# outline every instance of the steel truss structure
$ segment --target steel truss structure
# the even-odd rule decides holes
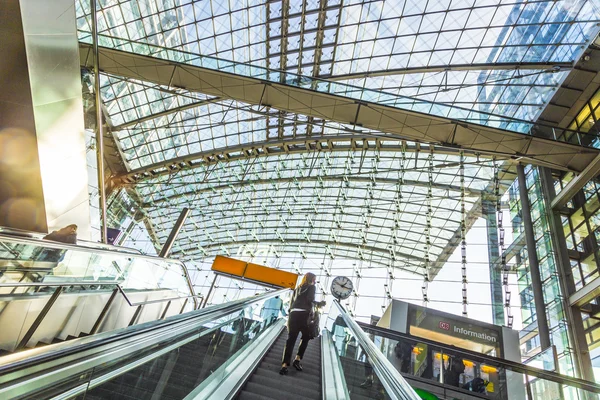
[[[192,210],[174,247],[174,254],[203,266],[219,253],[252,258],[267,249],[270,261],[292,256],[299,261],[291,266],[277,261],[275,265],[302,272],[304,264],[314,262],[326,278],[339,270],[367,280],[370,267],[383,269],[383,286],[359,286],[355,296],[392,297],[394,276],[400,269],[423,278],[423,301],[429,301],[428,285],[459,247],[461,272],[457,277],[463,314],[467,315],[467,233],[481,214],[482,200],[492,198],[500,216],[500,196],[514,178],[513,163],[523,161],[579,173],[599,154],[597,137],[559,127],[537,124],[537,118],[600,29],[600,1],[548,1],[410,0],[402,1],[282,0],[257,1],[184,0],[113,0],[100,3],[99,24],[101,95],[113,142],[125,169],[114,169],[111,177],[113,221],[118,222],[125,210],[146,224],[157,247],[165,240],[183,206]],[[89,5],[86,0],[76,0],[82,67],[91,68]],[[496,260],[492,263],[505,271],[508,266]],[[504,241],[489,244],[504,249]]]

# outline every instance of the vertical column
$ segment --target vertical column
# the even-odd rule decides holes
[[[500,256],[498,244],[498,230],[496,218],[496,211],[495,202],[484,199],[482,201],[482,214],[486,221],[487,242],[490,280],[490,287],[492,310],[493,323],[496,325],[504,325],[505,321],[504,308],[502,278],[502,274],[500,268]]]
[[[529,266],[536,313],[536,319],[538,327],[538,333],[542,351],[551,346],[548,321],[547,318],[545,304],[538,260],[536,250],[536,244],[532,221],[528,194],[525,173],[523,165],[519,164],[517,167],[519,189],[522,211],[523,225],[524,225]]]
[[[6,114],[8,119],[3,118],[0,127],[1,131],[16,130],[7,146],[0,144],[2,150],[19,155],[19,164],[0,171],[0,181],[14,173],[24,185],[34,185],[32,200],[23,207],[35,212],[37,221],[26,226],[15,226],[10,220],[13,208],[22,211],[12,199],[20,197],[21,188],[0,195],[2,203],[12,203],[7,215],[0,210],[0,222],[10,226],[43,231],[74,223],[79,226],[79,236],[89,238],[90,222],[88,184],[78,41],[76,31],[75,6],[73,0],[14,0],[1,2],[0,9],[2,31],[6,22],[9,36],[2,35],[0,42],[12,52],[0,61],[3,79],[10,79],[9,90],[2,90],[0,114]],[[15,147],[13,139],[21,143],[25,140],[30,145],[22,155]],[[11,63],[16,63],[20,69],[15,75],[8,73],[14,68]],[[7,108],[13,98],[16,106]],[[9,115],[16,109],[18,116]]]
[[[558,280],[563,294],[563,306],[568,323],[568,332],[574,348],[573,355],[578,372],[579,377],[587,380],[594,381],[594,375],[580,310],[570,306],[568,299],[576,290],[572,274],[569,256],[562,224],[559,214],[553,211],[551,207],[551,202],[556,196],[554,185],[550,169],[546,168],[540,167],[540,175],[547,216],[548,218],[553,249],[556,254],[556,260],[558,276]]]
[[[47,231],[39,158],[37,151],[37,142],[28,69],[20,7],[18,1],[0,1],[0,74],[0,147],[0,225],[20,229],[43,232]]]

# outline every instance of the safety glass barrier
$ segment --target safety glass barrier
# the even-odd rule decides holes
[[[65,281],[83,281],[87,283],[96,282],[100,284],[120,281],[123,289],[141,290],[167,289],[173,292],[171,297],[194,294],[187,276],[187,270],[182,262],[175,260],[73,245],[36,239],[0,236],[0,284],[33,282],[58,283]],[[10,287],[0,287],[0,295],[35,291],[36,289],[26,289]]]
[[[109,338],[120,335],[124,337],[109,344],[97,339],[98,347],[91,349],[82,348],[77,354],[29,367],[36,368],[37,374],[25,382],[19,376],[25,376],[23,370],[11,371],[4,374],[0,364],[0,398],[15,395],[31,398],[52,398],[58,396],[63,399],[75,398],[79,399],[116,398],[123,397],[144,399],[157,398],[182,399],[209,377],[219,379],[225,379],[224,371],[222,377],[214,377],[214,373],[225,370],[233,355],[244,347],[260,339],[260,335],[280,318],[289,290],[281,290],[249,298],[213,306],[180,316],[170,318],[160,323],[149,323],[118,332],[102,334]]]
[[[423,339],[360,323],[361,328],[366,332],[374,343],[401,374],[419,391],[418,387],[431,388],[430,392],[435,392],[439,395],[451,394],[458,399],[462,395],[470,395],[470,398],[546,400],[551,399],[576,400],[599,399],[600,386],[592,383],[551,372],[504,360],[494,357],[490,357]],[[434,389],[435,385],[442,389]],[[344,343],[343,337],[339,338]]]
[[[331,307],[328,317],[325,322],[325,329],[330,333],[333,346],[336,348],[339,358],[342,371],[350,398],[393,399],[398,398],[388,392],[374,368],[366,350],[361,345],[359,339],[353,331],[349,329],[340,312],[335,306]],[[399,397],[403,399],[410,399],[410,397]]]
[[[596,146],[597,135],[562,129],[498,115],[403,96],[376,90],[372,90],[350,85],[266,68],[248,64],[240,63],[163,47],[131,40],[103,35],[98,35],[98,46],[190,65],[274,83],[279,83],[328,94],[346,97],[355,100],[383,105],[409,111],[428,114],[441,117],[525,134],[573,144],[580,146],[592,147]],[[90,32],[80,30],[78,34],[81,42],[92,44],[92,36]]]
[[[80,239],[78,237],[77,241],[78,245],[95,249],[101,249],[126,253],[138,254],[142,254],[141,250],[116,245]],[[48,234],[1,226],[0,227],[0,237],[6,236],[9,237],[16,237],[41,240]]]

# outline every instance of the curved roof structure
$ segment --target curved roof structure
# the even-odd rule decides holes
[[[441,0],[369,1],[317,0],[238,1],[202,0],[116,0],[102,3],[99,18],[101,82],[104,112],[122,165],[113,168],[113,184],[124,189],[153,234],[157,246],[164,241],[183,206],[193,209],[174,248],[179,258],[190,260],[210,260],[217,254],[253,254],[266,246],[274,257],[292,253],[303,258],[358,260],[390,269],[397,268],[433,278],[463,240],[466,231],[481,214],[483,201],[495,201],[495,165],[502,165],[500,178],[512,180],[511,163],[518,160],[579,172],[598,154],[598,138],[560,127],[538,124],[538,117],[600,29],[600,1]],[[90,67],[89,2],[76,0],[83,67]]]

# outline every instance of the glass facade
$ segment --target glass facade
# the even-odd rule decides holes
[[[525,172],[527,190],[534,236],[534,243],[541,281],[544,307],[548,324],[551,345],[555,347],[558,361],[558,369],[562,374],[574,375],[574,366],[571,352],[573,347],[569,340],[568,323],[565,313],[563,301],[565,295],[561,289],[556,264],[556,257],[551,236],[548,218],[547,201],[543,196],[539,168],[527,165]],[[532,273],[528,259],[527,244],[521,247],[515,258],[521,304],[521,309],[523,325],[531,330],[537,329],[537,323],[535,302],[540,300],[534,298]],[[515,181],[509,190],[511,214],[513,218],[513,227],[515,235],[524,234],[522,200],[519,195],[519,181]],[[528,338],[522,342],[522,354],[527,357],[535,353],[540,345],[540,338],[530,334],[531,335],[521,335]],[[536,334],[539,335],[539,329]]]

